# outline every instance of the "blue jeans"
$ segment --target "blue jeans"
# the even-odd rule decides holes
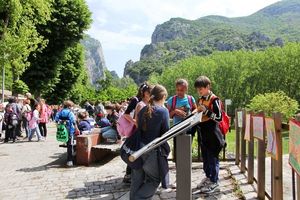
[[[29,130],[29,134],[28,138],[30,142],[31,141],[33,134],[34,136],[35,132],[38,138],[39,141],[42,137],[39,129],[38,126],[36,128],[30,129]]]
[[[203,169],[205,173],[207,178],[210,178],[211,181],[215,183],[217,183],[219,179],[218,174],[219,176],[219,158],[217,157],[212,153],[203,145],[201,145],[201,149],[203,161]]]
[[[142,156],[143,162],[143,167],[140,169],[132,169],[131,179],[130,196],[130,200],[138,200],[142,199],[149,200],[153,197],[161,181],[160,179],[159,168],[158,163],[157,150],[154,150]]]
[[[101,133],[103,138],[107,139],[111,139],[117,141],[118,134],[116,130],[110,126],[102,128],[101,129]]]

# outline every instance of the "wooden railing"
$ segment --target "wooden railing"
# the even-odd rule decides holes
[[[265,117],[264,113],[256,113],[256,114],[237,109],[235,117],[236,137],[235,165],[239,165],[241,173],[247,172],[248,183],[251,184],[255,181],[257,184],[257,198],[262,200],[266,198],[276,200],[283,200],[283,160],[282,137],[282,121],[280,113],[274,113],[271,118]],[[271,169],[271,193],[269,194],[266,190],[266,171]],[[255,158],[254,151],[257,150],[257,175],[254,174],[254,162]],[[266,168],[266,157],[271,156],[271,168]],[[295,181],[291,180],[293,183],[293,199],[296,199]],[[256,139],[258,144],[256,150],[254,144]],[[299,182],[300,184],[300,179],[298,175]],[[299,200],[300,195],[297,195]]]

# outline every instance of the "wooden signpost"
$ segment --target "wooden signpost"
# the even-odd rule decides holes
[[[253,131],[254,137],[258,139],[258,150],[257,161],[258,165],[257,174],[257,198],[262,200],[265,199],[265,151],[265,133],[266,131],[264,119],[264,115],[265,114],[261,113],[259,115],[255,116],[253,116]]]
[[[289,152],[290,150],[289,157],[289,163],[293,169],[296,173],[297,187],[297,199],[300,199],[300,121],[294,120],[290,120],[289,125],[290,125],[289,136]]]

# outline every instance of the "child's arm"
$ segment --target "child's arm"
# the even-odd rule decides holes
[[[202,106],[203,114],[207,116],[211,119],[219,122],[222,121],[222,115],[221,104],[219,99],[215,99],[214,101],[213,99],[212,106],[212,111],[211,109],[204,106]]]

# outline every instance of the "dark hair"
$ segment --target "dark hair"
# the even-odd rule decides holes
[[[206,87],[211,85],[211,82],[209,78],[205,76],[201,76],[197,78],[194,84],[194,87],[197,88],[206,88]]]
[[[186,86],[184,87],[188,88],[188,81],[184,79],[177,79],[175,83],[176,86]]]
[[[142,99],[146,89],[150,87],[150,85],[146,82],[144,82],[144,83],[140,85],[138,92],[136,96],[138,99]]]
[[[143,116],[143,125],[142,129],[145,130],[147,129],[146,123],[148,119],[152,118],[153,109],[154,105],[154,101],[159,101],[168,96],[168,95],[167,91],[165,87],[161,85],[155,85],[153,89],[151,91],[150,95],[151,95],[149,104],[146,109],[146,111]]]
[[[8,102],[11,103],[16,103],[17,101],[17,97],[12,97],[8,99]]]
[[[39,103],[35,103],[33,107],[34,109],[38,109],[37,108],[40,104]]]

